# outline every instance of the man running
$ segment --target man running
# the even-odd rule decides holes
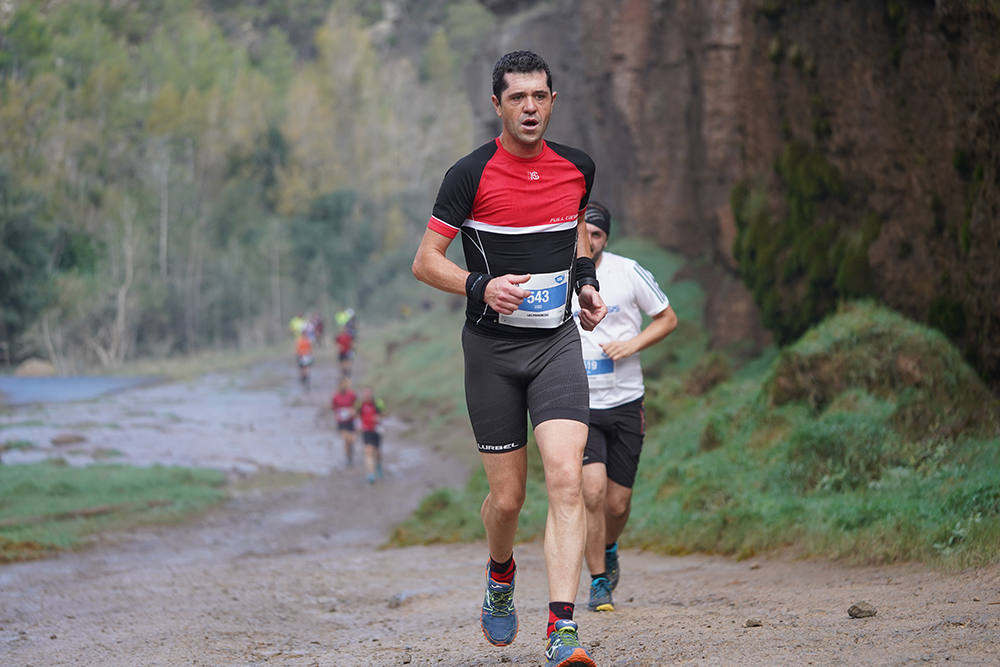
[[[339,350],[339,362],[342,375],[350,375],[353,356],[354,335],[345,326],[335,339]]]
[[[355,408],[357,400],[356,394],[351,388],[351,380],[345,376],[341,378],[338,390],[331,399],[331,408],[334,412],[337,423],[337,430],[341,435],[344,447],[345,463],[349,467],[353,466],[353,451],[355,439]]]
[[[362,439],[364,446],[364,457],[367,476],[367,481],[371,484],[383,477],[381,449],[381,436],[380,429],[382,409],[381,401],[375,399],[371,388],[365,388],[362,393],[362,402],[358,410],[358,415],[361,427]]]
[[[307,391],[309,388],[309,369],[313,362],[312,353],[312,343],[305,331],[299,333],[296,343],[296,349],[297,365],[299,369],[299,376],[300,382]]]
[[[581,337],[590,390],[590,428],[583,461],[583,490],[587,515],[586,561],[591,575],[589,610],[610,611],[614,609],[612,593],[619,580],[617,541],[628,519],[633,485],[643,442],[645,425],[643,404],[644,388],[639,352],[662,340],[677,327],[677,316],[653,276],[635,261],[606,251],[611,219],[608,209],[596,202],[590,202],[584,214],[602,296],[608,308],[608,315],[596,329],[588,331],[581,325]],[[642,329],[642,311],[653,319]]]
[[[581,325],[591,330],[605,316],[582,214],[593,184],[594,163],[583,151],[543,139],[556,95],[547,64],[533,52],[520,51],[506,54],[494,66],[492,103],[502,123],[501,135],[458,161],[445,174],[426,230],[413,263],[414,276],[439,290],[467,296],[466,322],[462,332],[467,406],[490,489],[481,509],[490,555],[481,621],[483,634],[492,645],[505,646],[513,641],[519,628],[514,605],[514,539],[527,485],[527,417],[529,412],[545,473],[549,504],[544,541],[549,597],[546,656],[548,667],[595,664],[579,641],[573,614],[583,556],[586,522],[582,493],[582,455],[587,436],[588,394],[577,327],[571,322],[570,297],[574,289],[579,295]],[[460,232],[468,272],[449,260],[444,252]]]

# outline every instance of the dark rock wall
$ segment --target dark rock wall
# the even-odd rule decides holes
[[[998,229],[998,175],[1000,130],[1000,10],[991,3],[889,0],[869,3],[748,0],[523,0],[517,3],[485,2],[499,17],[495,41],[467,63],[470,96],[487,136],[499,131],[489,100],[489,72],[496,55],[517,48],[535,49],[549,61],[559,95],[548,137],[587,149],[599,164],[595,196],[609,204],[626,231],[650,236],[691,258],[691,273],[708,287],[707,315],[716,344],[767,340],[751,297],[738,280],[731,250],[736,231],[729,205],[730,190],[740,180],[769,183],[776,158],[791,138],[819,145],[827,159],[864,191],[865,205],[885,220],[869,252],[879,298],[908,315],[944,328],[995,386],[1000,375],[1000,233]]]

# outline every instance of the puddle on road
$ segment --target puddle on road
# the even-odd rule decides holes
[[[316,369],[312,391],[304,392],[295,381],[294,369],[271,361],[239,372],[212,374],[192,381],[135,388],[85,401],[10,406],[0,417],[0,442],[20,443],[18,448],[3,452],[3,464],[27,463],[60,457],[70,465],[87,465],[96,461],[146,466],[157,464],[213,468],[240,475],[272,470],[325,475],[343,467],[343,450],[327,403],[338,382],[335,369]],[[397,440],[405,425],[390,418],[386,419],[385,465],[388,476],[421,462],[426,450]],[[72,446],[54,443],[75,440]]]

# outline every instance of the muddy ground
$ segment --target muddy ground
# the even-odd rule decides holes
[[[515,644],[504,649],[488,646],[477,627],[486,552],[483,544],[381,549],[393,523],[403,518],[430,488],[464,481],[467,467],[441,451],[407,440],[405,425],[392,421],[385,440],[387,479],[369,487],[358,468],[346,468],[325,407],[336,378],[333,369],[318,367],[313,392],[303,393],[283,364],[264,364],[247,371],[128,391],[86,402],[20,408],[0,417],[4,439],[28,439],[45,447],[6,453],[7,464],[57,455],[78,464],[96,460],[212,466],[238,477],[269,480],[271,469],[312,473],[307,482],[292,486],[252,484],[206,515],[184,524],[103,535],[86,549],[47,560],[0,567],[0,665],[542,665],[546,597],[543,558],[538,541],[518,546],[517,602],[523,624]],[[706,556],[664,557],[625,548],[615,613],[578,612],[582,638],[600,665],[733,664],[1000,664],[1000,566],[949,575],[912,565],[873,568],[769,558],[741,561]],[[866,600],[879,610],[872,618],[850,619],[848,607]],[[48,445],[53,436],[76,434],[86,439],[69,445]],[[586,590],[581,582],[579,603],[584,607]]]

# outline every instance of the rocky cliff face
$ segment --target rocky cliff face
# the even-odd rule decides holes
[[[736,277],[734,265],[725,261],[733,236],[732,217],[728,209],[729,190],[741,175],[737,66],[740,53],[743,9],[741,0],[663,2],[654,0],[547,0],[512,3],[488,0],[483,3],[500,17],[495,54],[522,47],[539,52],[549,62],[559,96],[548,136],[586,149],[599,165],[594,197],[608,204],[623,232],[644,234],[693,259],[687,275],[703,282],[709,291],[706,314],[716,346],[750,340],[756,347],[768,339],[751,297]],[[470,83],[487,80],[494,56],[471,65]],[[485,127],[498,131],[492,109],[473,99]]]
[[[831,3],[770,0],[526,0],[511,2],[483,1],[500,18],[494,51],[469,62],[470,80],[487,81],[494,54],[521,47],[536,50],[549,60],[559,97],[549,136],[588,149],[599,165],[595,196],[609,204],[628,231],[650,236],[692,258],[691,272],[708,286],[707,316],[716,344],[767,339],[751,296],[738,280],[731,247],[737,232],[728,199],[736,182],[752,182],[769,191],[774,209],[782,208],[781,193],[773,178],[775,161],[791,140],[811,144],[849,180],[864,209],[880,216],[882,226],[867,251],[877,296],[908,315],[943,328],[995,384],[1000,376],[1000,224],[998,218],[1000,119],[1000,12],[988,3],[928,2]],[[498,129],[485,95],[477,89],[472,99],[489,131]]]
[[[877,3],[760,3],[744,11],[739,77],[744,177],[767,185],[777,154],[791,141],[807,142],[838,170],[856,196],[859,217],[867,211],[882,223],[866,254],[872,270],[874,295],[917,321],[927,322],[947,333],[996,390],[1000,385],[1000,132],[1000,8],[996,4],[951,1],[917,2],[890,1]]]

